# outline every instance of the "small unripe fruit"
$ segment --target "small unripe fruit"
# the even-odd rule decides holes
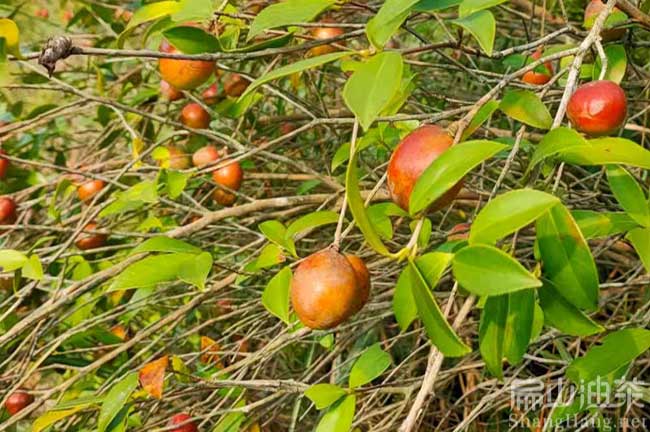
[[[362,307],[367,299],[364,289],[369,286],[369,279],[366,285],[364,273],[358,262],[351,263],[349,259],[332,249],[326,249],[309,256],[299,264],[295,271],[291,284],[291,302],[296,313],[301,322],[306,326],[313,329],[327,329],[335,327],[349,318]],[[355,267],[359,268],[358,272]]]
[[[16,220],[16,205],[15,201],[11,198],[7,197],[0,197],[0,224],[13,224]]]
[[[6,176],[10,163],[8,159],[1,157],[0,158],[0,180],[4,179]],[[0,150],[0,155],[7,154],[2,150]]]
[[[210,121],[210,114],[197,103],[189,103],[182,109],[181,116],[181,122],[186,126],[190,128],[199,129],[205,129],[209,127]]]
[[[88,203],[92,201],[93,197],[99,193],[105,186],[105,182],[101,180],[91,180],[79,186],[77,192],[79,197],[82,202]]]
[[[171,102],[182,99],[184,95],[181,91],[170,85],[167,81],[161,80],[160,85],[160,94],[167,100]]]
[[[239,190],[243,177],[243,172],[241,166],[238,161],[233,161],[227,165],[212,172],[212,180],[219,185],[224,186],[235,191]],[[228,191],[221,189],[216,189],[213,193],[213,199],[218,203],[225,206],[230,206],[235,202],[236,196]]]
[[[344,34],[344,30],[342,28],[334,27],[318,27],[311,31],[312,36],[317,40],[324,40],[333,38]],[[336,51],[338,49],[332,45],[321,45],[310,49],[308,54],[313,57],[331,53]],[[330,23],[330,20],[326,20],[322,22]]]
[[[107,235],[103,234],[99,234],[83,233],[89,231],[97,231],[97,223],[91,222],[84,227],[84,231],[78,237],[75,244],[80,250],[86,250],[99,248],[105,245],[107,239]]]
[[[35,13],[35,16],[46,19],[49,18],[49,12],[47,9],[43,8],[40,8],[42,9],[38,9]]]
[[[181,90],[190,90],[196,88],[208,80],[214,70],[214,63],[209,61],[190,60],[163,58],[159,59],[159,68],[162,78],[172,86]],[[176,49],[164,40],[160,47],[160,51],[168,53],[179,53]]]
[[[584,27],[589,30],[593,27],[594,22],[598,16],[607,6],[600,0],[591,0],[585,8],[584,17]],[[602,28],[600,35],[603,42],[607,42],[619,39],[625,36],[627,29],[623,28]],[[614,7],[610,13],[621,12],[619,8]]]
[[[387,174],[387,183],[393,201],[404,210],[408,211],[410,197],[413,189],[418,179],[428,166],[453,144],[453,139],[446,131],[436,125],[425,125],[413,131],[400,142],[394,151],[389,162]],[[462,180],[450,189],[431,206],[431,210],[438,210],[451,203],[462,187]]]
[[[5,403],[5,407],[8,413],[13,416],[29,405],[34,402],[34,397],[31,395],[23,391],[16,391],[10,395],[7,399]]]
[[[225,94],[231,97],[237,97],[241,96],[248,87],[250,83],[248,80],[239,74],[235,73],[231,73],[226,77],[223,85]]]
[[[203,91],[202,96],[204,103],[208,105],[213,105],[215,104],[219,101],[220,97],[219,99],[218,85],[215,83],[209,87],[205,90]]]
[[[547,62],[543,65],[547,72],[544,73],[533,70],[526,72],[522,77],[522,81],[529,84],[538,85],[542,85],[547,83],[551,78],[553,74],[553,67],[551,62]],[[531,55],[531,59],[535,60],[539,60],[542,56],[542,51],[541,47]]]
[[[209,145],[201,148],[194,153],[192,157],[192,162],[195,167],[201,167],[213,163],[219,159],[219,153],[216,147],[211,145]]]
[[[624,123],[627,112],[627,103],[624,91],[618,84],[610,81],[603,80],[590,82],[578,87],[571,97],[567,106],[567,116],[575,128],[579,131],[591,136],[600,136],[609,135],[617,131]]]
[[[173,416],[169,422],[169,426],[173,426],[180,425],[173,428],[169,432],[197,432],[198,428],[195,422],[189,420],[193,417],[185,413],[180,413]]]

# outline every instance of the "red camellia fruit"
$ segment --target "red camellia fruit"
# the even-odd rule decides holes
[[[607,7],[601,0],[591,0],[585,8],[584,17],[584,27],[589,30],[593,27],[594,22],[599,14]],[[619,39],[625,36],[627,29],[625,28],[603,28],[600,35],[603,41],[607,42]],[[622,13],[618,8],[614,7],[612,10],[612,14],[617,12]]]
[[[387,183],[393,201],[403,209],[408,211],[410,197],[417,180],[428,166],[453,144],[453,138],[443,129],[434,125],[424,125],[415,130],[405,137],[394,150],[389,162],[387,174]],[[462,186],[461,180],[430,206],[434,210],[438,210],[448,205],[456,197]]]
[[[231,97],[238,97],[242,95],[250,84],[248,80],[239,74],[235,73],[231,73],[226,77],[223,85],[225,94]]]
[[[43,8],[40,8],[42,9],[38,9],[35,13],[35,16],[46,19],[49,18],[49,12],[47,9]]]
[[[184,413],[180,413],[173,416],[169,422],[169,426],[177,426],[169,430],[172,432],[197,432],[198,428],[195,422],[190,420],[193,417],[188,414]]]
[[[209,113],[202,107],[196,103],[189,103],[182,109],[181,116],[181,122],[186,126],[190,128],[199,129],[204,129],[208,128],[211,119]]]
[[[205,90],[203,91],[202,96],[204,103],[208,105],[212,105],[216,104],[219,100],[218,86],[216,82],[209,87]]]
[[[105,186],[105,182],[101,180],[91,180],[79,186],[77,192],[79,197],[83,202],[88,203],[92,200],[94,196],[98,194]]]
[[[624,91],[618,84],[605,80],[588,82],[579,87],[570,98],[567,108],[567,116],[575,128],[579,131],[591,136],[600,136],[609,135],[617,131],[624,123],[627,112],[627,103]]]
[[[447,241],[451,241],[466,240],[469,238],[469,231],[472,225],[468,223],[461,223],[454,226],[449,232],[447,237]]]
[[[1,157],[0,158],[0,180],[4,179],[6,176],[10,163],[8,159]],[[0,155],[7,154],[2,150],[0,150]]]
[[[311,31],[312,36],[317,40],[324,40],[333,38],[344,34],[344,30],[339,27],[318,27]],[[308,55],[313,57],[331,53],[336,51],[338,49],[332,45],[327,44],[314,47],[309,50]],[[333,20],[324,20],[321,22],[328,23],[333,23]]]
[[[87,233],[87,231],[97,231],[97,223],[91,222],[84,227],[84,231],[78,237],[75,244],[80,250],[86,250],[99,248],[105,245],[107,239],[107,235],[103,234]]]
[[[0,224],[6,225],[7,224],[12,224],[17,220],[16,213],[16,209],[17,207],[15,202],[12,198],[8,197],[0,197]]]
[[[192,162],[195,167],[201,167],[212,163],[219,159],[219,153],[216,147],[211,145],[209,145],[201,148],[194,153],[192,157]]]
[[[34,397],[26,392],[22,391],[16,391],[10,395],[7,399],[5,403],[5,407],[8,413],[13,416],[29,405],[34,402]]]
[[[522,81],[529,84],[538,85],[542,85],[547,83],[551,78],[553,74],[553,67],[551,62],[547,62],[543,65],[547,72],[538,72],[534,70],[526,72],[522,77]],[[540,47],[530,56],[534,60],[539,60],[542,56],[542,48]]]
[[[367,301],[370,282],[365,264],[357,257],[346,257],[333,249],[329,248],[313,254],[301,262],[296,269],[291,284],[291,302],[296,313],[301,322],[306,326],[313,329],[327,329],[335,327],[349,318],[359,310]]]
[[[159,60],[159,68],[162,78],[172,86],[181,90],[188,90],[196,88],[208,80],[214,70],[214,63],[210,61],[190,60],[163,58]],[[161,51],[167,53],[180,53],[173,46],[166,41],[163,41],[160,46]]]
[[[181,99],[184,96],[182,92],[169,84],[167,81],[161,80],[160,85],[160,94],[167,100],[171,102]]]
[[[234,161],[226,165],[213,171],[212,176],[213,181],[219,185],[224,186],[235,191],[239,190],[243,177],[243,171],[238,161]],[[232,205],[236,199],[237,196],[223,189],[218,188],[213,193],[213,197],[217,203],[226,206]]]

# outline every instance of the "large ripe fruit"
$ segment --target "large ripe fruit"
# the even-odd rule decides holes
[[[311,31],[312,36],[317,40],[325,40],[340,36],[340,35],[344,34],[344,29],[337,27],[318,27]],[[309,50],[308,55],[313,57],[331,53],[336,51],[337,48],[329,44],[314,47]],[[330,20],[324,20],[323,22],[329,23],[333,22]]]
[[[171,85],[165,80],[161,80],[160,85],[160,94],[167,100],[171,102],[181,99],[184,96],[182,92]]]
[[[83,202],[88,203],[92,200],[94,196],[98,194],[105,186],[105,182],[101,180],[92,180],[79,185],[77,192],[79,197]]]
[[[223,85],[224,89],[224,93],[228,96],[233,97],[237,97],[241,96],[248,87],[251,82],[239,74],[235,73],[231,73],[226,77]]]
[[[220,100],[217,83],[216,82],[203,91],[202,96],[204,103],[208,105],[214,105]]]
[[[296,313],[301,322],[306,326],[313,329],[327,329],[335,327],[349,318],[363,306],[368,297],[364,294],[365,276],[361,271],[354,270],[358,265],[356,260],[352,262],[347,258],[334,250],[330,248],[313,254],[301,262],[295,270],[291,284],[291,302]],[[369,289],[369,280],[367,285]]]
[[[211,145],[209,145],[201,148],[194,153],[192,157],[192,162],[195,167],[201,167],[213,163],[219,159],[219,153],[216,147]]]
[[[345,256],[348,261],[354,270],[357,281],[358,297],[357,297],[353,313],[359,312],[368,300],[370,292],[370,274],[363,260],[355,255],[346,254]]]
[[[159,60],[159,68],[162,78],[172,86],[181,90],[190,90],[196,88],[208,80],[214,70],[214,63],[210,61],[190,60],[163,58]],[[165,40],[160,46],[161,51],[167,53],[178,53],[180,52]]]
[[[212,172],[212,180],[219,185],[224,186],[235,191],[239,190],[243,177],[243,171],[238,161],[233,161],[227,165]],[[213,193],[213,197],[217,203],[226,206],[232,205],[236,199],[235,195],[225,190],[218,188]]]
[[[105,245],[108,236],[104,234],[90,233],[86,231],[96,231],[98,228],[96,223],[92,222],[86,225],[83,232],[79,235],[75,243],[76,246],[81,250],[86,250],[99,248]]]
[[[169,422],[169,426],[173,426],[180,425],[171,429],[170,428],[170,432],[197,432],[198,428],[195,422],[189,420],[193,417],[188,414],[184,413],[180,413],[173,416]]]
[[[183,149],[175,146],[170,145],[166,147],[169,154],[168,159],[162,160],[160,165],[164,168],[168,168],[177,170],[181,170],[186,169],[190,167],[190,159]]]
[[[592,28],[595,21],[598,16],[607,6],[600,0],[591,0],[585,8],[583,26],[588,30]],[[603,42],[607,42],[619,39],[625,36],[627,29],[625,28],[602,28],[600,35]],[[614,7],[610,15],[616,12],[621,13],[620,9]]]
[[[434,125],[424,125],[407,135],[399,144],[394,151],[389,162],[387,174],[387,183],[393,201],[403,209],[408,211],[410,197],[417,180],[428,166],[453,144],[453,138],[443,129]],[[446,206],[452,202],[462,187],[461,180],[430,206],[432,210],[437,210]]]
[[[1,157],[0,158],[0,180],[4,179],[6,176],[10,163],[8,159]],[[2,150],[0,150],[0,155],[7,154]]]
[[[522,81],[529,84],[538,85],[542,85],[547,83],[551,78],[553,74],[553,67],[551,62],[546,62],[543,66],[546,70],[546,72],[538,72],[534,70],[526,72],[522,77]],[[542,48],[540,47],[531,55],[531,59],[536,61],[542,57]]]
[[[210,121],[210,116],[208,112],[202,107],[196,103],[190,103],[185,105],[181,113],[181,122],[186,126],[190,128],[199,129],[205,129],[209,127]]]
[[[13,224],[16,219],[16,203],[12,198],[8,197],[0,197],[0,224]]]
[[[627,105],[625,93],[619,85],[611,81],[601,80],[587,83],[579,87],[570,98],[567,108],[567,116],[575,128],[579,131],[592,136],[598,136],[609,135],[617,131],[624,123],[627,112]]]
[[[9,396],[5,402],[5,407],[8,413],[13,416],[29,405],[34,401],[34,397],[31,395],[23,391],[16,391]]]

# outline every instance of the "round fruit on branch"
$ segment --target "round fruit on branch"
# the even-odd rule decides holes
[[[357,257],[346,257],[333,249],[329,248],[313,254],[302,261],[295,270],[291,284],[291,302],[296,313],[301,322],[306,326],[313,329],[327,329],[332,328],[345,321],[361,309],[368,299],[370,284],[369,275],[364,263]]]
[[[627,28],[607,28],[611,26],[610,21],[618,15],[622,21],[625,21],[626,17],[624,13],[618,8],[614,7],[603,28],[600,33],[603,43],[620,39],[627,33]],[[599,0],[591,0],[585,8],[583,25],[588,31],[592,28],[595,21],[599,14],[606,8],[606,4]]]
[[[161,58],[159,61],[159,70],[163,80],[175,88],[181,90],[190,90],[198,87],[207,81],[214,71],[214,63],[210,61]],[[167,41],[163,41],[160,46],[160,51],[167,53],[175,54],[180,52]]]
[[[204,129],[208,128],[211,120],[209,113],[200,105],[196,103],[189,103],[182,108],[181,115],[181,123],[186,126],[190,128],[199,129]]]
[[[10,164],[9,160],[0,156],[0,180],[4,179],[5,178]],[[7,153],[2,150],[0,150],[0,155],[3,155]]]
[[[91,222],[84,227],[84,231],[80,234],[75,243],[76,246],[81,250],[86,250],[99,248],[105,245],[106,241],[108,237],[104,234],[94,233],[88,233],[87,231],[97,231],[97,223]]]
[[[214,105],[219,101],[220,97],[217,84],[216,82],[203,91],[202,96],[203,100],[206,105]]]
[[[92,180],[82,184],[78,187],[77,192],[79,199],[85,203],[91,202],[94,197],[104,188],[105,182],[101,180]]]
[[[212,178],[215,183],[234,191],[239,190],[243,179],[243,171],[239,162],[238,161],[234,161],[212,172]],[[218,188],[213,193],[213,199],[222,206],[231,206],[236,200],[236,195],[224,189]]]
[[[159,160],[159,165],[164,168],[179,170],[186,169],[190,167],[190,159],[187,153],[181,148],[173,145],[170,145],[165,147],[168,153],[168,157]]]
[[[0,224],[12,224],[17,220],[16,211],[17,206],[15,202],[12,198],[4,196],[6,197],[0,197]]]
[[[344,30],[339,27],[317,27],[311,31],[312,37],[316,40],[325,40],[333,38],[340,36],[344,34]],[[313,57],[327,54],[335,52],[337,49],[336,47],[330,44],[326,44],[314,47],[309,50],[308,55]],[[322,23],[333,23],[333,20],[323,20]]]
[[[23,391],[16,391],[9,396],[5,402],[5,407],[8,413],[12,416],[16,414],[29,405],[34,402],[34,397],[28,393]]]
[[[453,138],[443,129],[434,125],[424,125],[413,131],[400,142],[394,151],[390,159],[387,172],[387,184],[393,201],[404,210],[408,211],[410,196],[417,181],[426,168],[453,144]],[[438,210],[445,207],[453,201],[463,185],[461,180],[431,205],[431,210]]]
[[[542,67],[547,70],[544,72],[539,72],[535,70],[529,71],[525,73],[522,77],[522,81],[529,84],[538,85],[542,85],[547,83],[551,78],[554,72],[553,67],[551,62],[545,62]],[[539,60],[542,56],[543,51],[540,46],[531,56],[531,60]]]
[[[219,153],[216,147],[211,145],[203,147],[199,149],[193,154],[192,158],[192,162],[195,167],[202,167],[213,163],[219,159]]]
[[[171,102],[178,100],[183,98],[183,93],[171,85],[165,80],[161,80],[160,85],[160,94],[167,100]]]
[[[616,83],[604,80],[587,83],[579,87],[572,95],[567,106],[567,116],[575,128],[579,131],[591,136],[603,136],[613,134],[623,126],[627,112],[627,101],[623,89]]]
[[[193,417],[188,414],[184,413],[180,413],[173,416],[170,420],[168,426],[173,428],[168,430],[171,432],[197,432],[198,428],[195,422],[190,420]]]
[[[224,88],[224,92],[227,96],[236,98],[242,95],[248,87],[250,85],[250,81],[239,74],[235,73],[232,73],[226,76],[223,86]]]

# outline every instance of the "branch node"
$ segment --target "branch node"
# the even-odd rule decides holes
[[[79,50],[73,44],[71,38],[64,36],[56,36],[48,39],[39,56],[38,63],[47,69],[49,77],[52,77],[55,70],[57,61],[64,59],[73,54],[77,54]]]

